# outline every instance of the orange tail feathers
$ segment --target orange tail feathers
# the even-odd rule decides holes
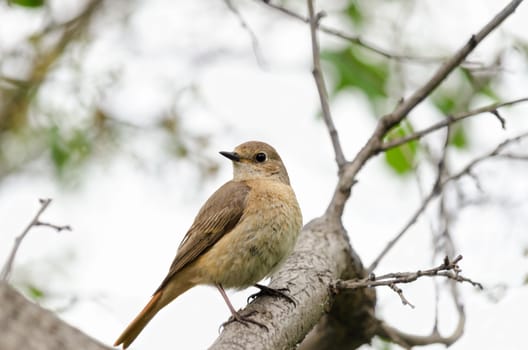
[[[188,277],[189,270],[185,270],[175,276],[164,285],[163,284],[153,296],[149,302],[130,324],[128,326],[119,337],[113,345],[118,347],[121,343],[125,350],[136,338],[148,323],[157,313],[159,311],[173,300],[195,285],[195,283],[191,282]]]
[[[126,349],[136,338],[143,329],[159,310],[165,305],[160,304],[160,299],[163,293],[163,290],[161,290],[154,295],[149,302],[130,324],[127,327],[115,342],[113,346],[118,346],[121,344],[123,345],[123,349]]]

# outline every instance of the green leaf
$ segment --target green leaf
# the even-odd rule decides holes
[[[418,146],[417,141],[411,141],[397,147],[390,149],[385,152],[385,159],[387,163],[397,174],[402,175],[409,173],[414,167]],[[408,123],[403,126],[399,125],[393,129],[387,137],[387,140],[392,140],[401,138],[410,134],[413,132],[412,126]]]
[[[50,131],[50,145],[51,157],[54,165],[57,170],[61,172],[68,161],[70,156],[68,148],[66,142],[62,138],[59,132],[58,127],[53,127]]]
[[[34,8],[41,7],[44,5],[45,1],[43,0],[11,0],[10,3],[13,4],[25,7]]]
[[[336,83],[332,90],[336,93],[347,88],[357,88],[366,94],[369,99],[372,103],[379,98],[387,97],[385,89],[388,77],[388,68],[386,64],[380,63],[375,63],[357,54],[357,50],[352,47],[343,50],[333,51],[326,51],[322,53],[321,57],[334,66],[337,76],[335,77]]]
[[[444,91],[442,92],[438,92],[432,95],[432,101],[435,107],[443,114],[447,116],[453,114],[457,105],[456,98],[455,96]]]
[[[463,125],[454,125],[449,144],[459,149],[464,149],[468,147],[468,143],[467,134],[463,126]]]
[[[67,137],[62,135],[58,127],[55,126],[50,129],[50,151],[53,164],[59,173],[63,173],[68,168],[72,168],[81,164],[91,152],[92,147],[90,141],[83,130],[75,130],[71,132],[71,136]]]
[[[362,12],[356,1],[351,1],[347,7],[345,11],[346,14],[353,24],[360,26],[362,25],[364,21],[364,17]]]
[[[44,299],[45,294],[43,290],[33,285],[28,285],[27,287],[27,291],[28,293],[30,298],[34,300],[41,300],[43,297]]]

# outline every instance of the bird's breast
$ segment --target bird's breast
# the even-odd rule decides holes
[[[256,283],[276,270],[293,249],[302,225],[302,216],[294,193],[290,186],[274,181],[256,181],[249,183],[251,187],[243,214],[236,226],[213,246],[203,257],[206,264],[202,269],[208,276],[203,277],[211,284],[221,284],[226,288],[245,288]]]

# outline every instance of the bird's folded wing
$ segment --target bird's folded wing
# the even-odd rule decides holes
[[[217,190],[207,201],[200,210],[194,222],[184,238],[178,249],[177,254],[171,266],[168,274],[156,291],[157,292],[165,287],[174,275],[205,252],[221,238],[232,230],[239,221],[243,214],[247,198],[250,188],[244,181],[229,181]]]

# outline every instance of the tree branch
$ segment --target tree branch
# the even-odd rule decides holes
[[[95,350],[112,350],[112,348],[106,346],[97,340],[86,335],[76,328],[69,325],[58,317],[53,313],[28,300],[4,281],[0,281],[0,319],[1,331],[2,335],[0,338],[0,349],[7,350],[21,349],[30,350],[47,350],[70,349]]]
[[[475,35],[472,35],[465,45],[460,48],[452,57],[439,67],[435,73],[422,87],[417,90],[407,99],[398,104],[393,112],[380,119],[373,133],[367,142],[353,160],[345,165],[343,172],[340,177],[330,204],[328,210],[341,217],[357,174],[366,163],[370,159],[381,152],[382,141],[387,132],[393,127],[399,123],[445,79],[478,45],[484,38],[501,24],[505,19],[511,15],[523,0],[513,0],[505,7]]]
[[[223,0],[229,9],[235,16],[238,20],[242,28],[248,33],[250,38],[253,51],[258,65],[264,68],[265,64],[260,48],[257,37],[240,12],[234,5],[231,0]]]
[[[345,40],[362,47],[372,52],[380,55],[386,58],[395,60],[422,63],[436,63],[444,60],[446,58],[440,57],[420,57],[393,53],[367,41],[357,36],[351,35],[339,30],[317,23],[317,29],[320,31],[338,38]],[[278,11],[294,19],[296,19],[305,23],[310,24],[310,19],[299,14],[280,5],[274,4],[270,1],[264,0],[258,0],[258,2]]]
[[[491,151],[480,156],[474,159],[470,162],[458,172],[442,180],[442,174],[441,169],[438,170],[436,180],[429,193],[424,199],[418,208],[400,231],[396,234],[394,238],[390,240],[382,251],[371,264],[367,270],[370,273],[375,270],[379,263],[403,236],[422,214],[434,198],[438,196],[446,185],[451,182],[459,179],[465,175],[472,176],[471,172],[474,167],[480,163],[491,158],[497,157],[498,158],[502,156],[501,152],[505,147],[528,137],[528,132],[524,132],[515,137],[506,140],[502,142],[495,148]],[[439,163],[439,167],[444,162],[442,159]],[[445,161],[445,152],[443,158]]]
[[[368,277],[360,280],[338,281],[333,284],[332,288],[337,292],[362,288],[382,286],[390,286],[395,284],[408,283],[413,282],[422,277],[434,277],[439,276],[459,282],[466,282],[482,290],[483,286],[479,283],[460,275],[461,270],[458,263],[463,257],[460,255],[451,260],[446,256],[441,264],[433,268],[425,270],[419,270],[415,272],[404,272],[390,273],[379,276],[372,274]]]
[[[401,299],[403,304],[413,307],[403,294],[402,290],[396,286],[398,284],[409,283],[413,282],[422,277],[443,277],[453,281],[462,283],[466,282],[481,290],[484,288],[481,284],[463,276],[460,274],[461,270],[458,263],[462,258],[461,254],[450,261],[447,256],[444,259],[443,263],[436,267],[425,270],[419,270],[415,272],[407,272],[391,273],[375,277],[372,273],[368,278],[358,280],[342,281],[338,281],[332,286],[335,292],[346,292],[357,289],[374,287],[379,286],[387,286],[395,291]],[[397,344],[405,348],[409,349],[415,346],[422,346],[434,344],[443,344],[447,346],[451,345],[459,339],[463,333],[466,319],[464,310],[455,294],[454,299],[459,317],[458,323],[451,335],[446,337],[441,336],[436,326],[436,322],[430,335],[423,336],[408,334],[390,326],[381,320],[375,333],[380,337],[388,339]]]
[[[40,217],[47,208],[51,203],[52,199],[39,199],[41,206],[34,217],[26,227],[20,235],[15,238],[14,246],[13,247],[8,258],[5,263],[0,274],[0,281],[6,281],[8,280],[19,248],[23,240],[28,234],[32,227],[39,226],[46,226],[54,229],[59,232],[63,230],[71,230],[71,226],[60,226],[40,221]]]
[[[304,339],[306,335],[332,307],[334,300],[328,287],[334,281],[340,278],[346,279],[363,276],[363,269],[359,260],[353,260],[354,253],[346,239],[346,233],[339,223],[324,216],[313,220],[304,226],[294,251],[279,270],[272,278],[270,288],[289,288],[288,294],[297,302],[296,307],[282,298],[264,297],[257,298],[244,308],[243,313],[255,312],[250,318],[267,326],[269,331],[263,331],[258,327],[247,327],[237,322],[227,325],[210,349],[215,350],[250,349],[258,350],[271,349],[292,349]],[[348,321],[357,323],[354,330],[361,334],[368,325],[363,314],[373,312],[374,303],[365,296],[373,293],[368,290],[363,290],[346,299],[355,304],[346,314]],[[360,337],[365,343],[372,337],[371,333]]]
[[[401,145],[411,141],[419,139],[435,131],[437,131],[447,126],[476,115],[488,112],[491,113],[498,118],[503,128],[505,128],[505,120],[498,114],[497,109],[502,107],[509,106],[528,101],[528,97],[518,99],[502,103],[497,103],[482,107],[469,111],[456,114],[452,116],[448,116],[445,120],[432,125],[422,130],[406,136],[404,137],[384,142],[380,149],[382,152]]]
[[[312,47],[313,71],[312,71],[316,84],[322,109],[323,118],[330,135],[335,154],[335,158],[340,174],[346,162],[339,139],[338,133],[333,122],[329,105],[327,90],[325,84],[324,77],[322,73],[320,62],[320,50],[316,31],[320,18],[324,15],[321,13],[315,14],[314,9],[313,0],[307,0],[310,23],[310,28]]]

